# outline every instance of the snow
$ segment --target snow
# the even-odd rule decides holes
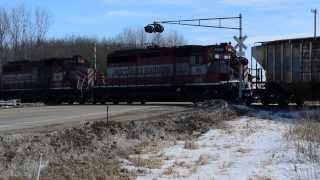
[[[174,145],[161,150],[157,155],[165,157],[164,165],[158,169],[149,169],[146,174],[137,177],[137,180],[161,180],[172,179],[195,180],[211,180],[215,179],[228,180],[239,179],[237,180],[262,179],[295,179],[300,175],[297,171],[297,166],[312,169],[310,164],[296,160],[295,148],[287,140],[284,135],[288,128],[294,125],[294,122],[300,118],[301,112],[279,111],[253,111],[246,116],[240,117],[232,121],[226,122],[226,127],[218,129],[213,129],[204,134],[193,142],[199,145],[198,149],[191,150],[183,148],[185,142],[179,141]],[[199,163],[200,156],[208,158],[207,164]],[[131,170],[135,167],[130,166]],[[155,155],[149,154],[150,157]]]

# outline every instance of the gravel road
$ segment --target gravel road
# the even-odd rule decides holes
[[[101,119],[106,118],[107,114],[106,112],[107,106],[97,105],[74,105],[72,106],[48,106],[40,107],[24,108],[4,109],[0,110],[0,132],[10,132],[19,131],[27,129],[33,129],[37,128],[48,129],[60,128],[62,126],[73,126],[77,124],[80,124],[86,121]],[[167,104],[169,105],[143,105],[145,106],[137,105],[109,105],[109,116],[111,121],[119,121],[140,119],[147,118],[151,116],[159,115],[163,113],[167,113],[180,111],[184,110],[186,106]]]

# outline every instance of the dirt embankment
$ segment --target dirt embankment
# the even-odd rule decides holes
[[[24,134],[0,136],[0,179],[35,179],[37,172],[40,156],[42,153],[42,164],[41,179],[58,179],[62,180],[67,179],[128,179],[134,177],[135,173],[122,169],[118,165],[118,159],[121,158],[127,159],[129,154],[133,153],[144,144],[147,142],[186,140],[196,137],[205,132],[210,128],[219,126],[223,124],[222,122],[233,118],[237,115],[224,101],[211,101],[199,105],[184,112],[173,114],[162,115],[151,119],[146,119],[137,121],[119,122],[111,122],[101,121],[83,124],[80,128],[71,128],[46,134]]]

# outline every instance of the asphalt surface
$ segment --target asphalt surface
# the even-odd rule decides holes
[[[26,108],[0,109],[0,132],[15,131],[21,131],[27,129],[33,129],[39,127],[45,127],[49,129],[53,127],[67,127],[71,125],[83,123],[87,121],[101,119],[106,119],[107,115],[107,106],[103,105],[75,105],[71,106],[49,106]],[[119,121],[141,119],[172,112],[185,110],[185,106],[176,106],[171,104],[169,105],[113,105],[109,106],[109,119],[112,121]]]

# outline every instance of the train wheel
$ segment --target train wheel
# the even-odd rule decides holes
[[[195,106],[199,101],[200,103],[200,99],[196,98],[197,99],[193,99],[192,102]]]
[[[279,100],[278,105],[282,107],[287,107],[289,104],[289,102],[285,101],[280,101]]]
[[[127,104],[130,105],[132,104],[132,101],[127,101]]]
[[[80,105],[84,105],[85,104],[85,100],[84,99],[80,99],[79,102]]]
[[[245,99],[245,101],[244,101],[246,105],[246,106],[250,106],[252,102],[250,99]]]
[[[296,99],[295,102],[296,103],[298,107],[302,107],[304,104],[304,100],[302,99]]]
[[[100,104],[103,105],[107,102],[105,101],[100,101]]]
[[[119,103],[119,101],[115,100],[113,102],[114,105],[118,105]]]
[[[261,103],[265,106],[268,106],[269,104],[269,102],[265,99],[261,99]]]
[[[146,102],[142,100],[141,103],[143,105],[147,104],[146,103]]]
[[[277,102],[279,106],[284,107],[288,106],[289,104],[288,96],[287,96],[283,94],[279,94],[276,99],[277,99]]]

